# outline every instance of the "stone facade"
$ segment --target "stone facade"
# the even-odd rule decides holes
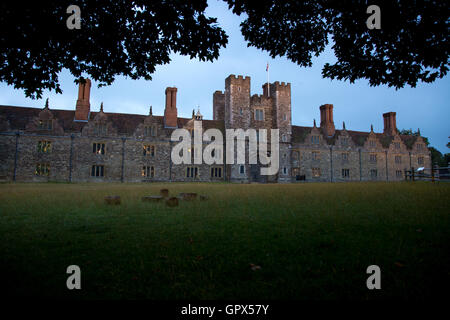
[[[216,91],[213,95],[213,120],[204,120],[200,112],[193,112],[192,118],[180,118],[177,113],[176,88],[166,88],[165,116],[154,116],[150,107],[149,115],[135,115],[104,112],[102,104],[99,112],[90,112],[90,80],[79,84],[79,92],[74,111],[52,109],[48,104],[42,109],[5,106],[0,106],[0,181],[15,181],[108,182],[197,181],[268,182],[292,182],[315,181],[341,182],[346,181],[396,181],[404,179],[404,171],[420,167],[431,168],[431,155],[422,137],[399,135],[396,126],[396,114],[392,112],[383,114],[384,128],[383,133],[350,131],[345,128],[336,129],[333,119],[333,105],[327,104],[320,107],[321,120],[319,128],[315,121],[312,127],[294,126],[291,122],[291,83],[276,82],[262,85],[263,95],[251,95],[249,77],[231,75],[225,79],[225,91]],[[173,129],[184,128],[192,132],[195,123],[201,123],[203,130],[219,129],[225,138],[225,129],[268,129],[269,151],[270,152],[270,129],[279,129],[279,172],[272,176],[260,176],[260,164],[189,164],[174,165],[171,159],[171,153],[176,142],[170,142]],[[244,141],[246,148],[246,163],[248,163],[248,141]],[[188,150],[192,159],[196,148]],[[210,142],[202,142],[203,150]],[[226,155],[224,143],[223,156]]]

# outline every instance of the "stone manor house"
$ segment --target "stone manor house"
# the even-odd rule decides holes
[[[205,120],[199,112],[193,112],[191,118],[179,118],[177,112],[177,88],[169,87],[165,90],[166,102],[163,116],[153,115],[151,107],[148,115],[112,113],[105,112],[102,104],[99,112],[92,112],[90,106],[90,80],[80,83],[75,111],[53,109],[47,103],[43,109],[8,106],[0,106],[0,181],[121,182],[184,181],[281,182],[322,181],[392,181],[404,179],[404,171],[419,167],[431,167],[431,155],[422,137],[399,135],[396,126],[396,112],[383,113],[384,128],[383,133],[375,133],[371,127],[369,133],[347,130],[344,123],[342,129],[336,129],[333,119],[333,104],[320,105],[320,124],[309,127],[291,125],[291,83],[277,82],[263,85],[263,95],[250,95],[250,77],[231,75],[225,79],[225,91],[216,91],[213,95],[213,120]],[[177,128],[185,128],[192,131],[196,120],[202,122],[203,131],[212,128],[220,129],[225,136],[225,129],[267,129],[278,128],[280,137],[279,170],[275,176],[261,176],[259,164],[188,165],[184,164],[174,165],[171,160],[171,151],[176,142],[170,142],[171,132]]]

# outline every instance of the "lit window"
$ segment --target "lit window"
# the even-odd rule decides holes
[[[143,145],[143,155],[145,156],[149,156],[154,157],[155,153],[155,146],[153,145]]]
[[[105,143],[93,143],[93,153],[98,154],[104,155],[105,153]]]
[[[52,144],[51,141],[40,141],[38,142],[37,151],[40,153],[50,153],[51,151]]]
[[[50,174],[50,164],[46,163],[38,163],[36,166],[35,175],[40,176],[49,176]]]
[[[312,176],[315,177],[320,177],[321,173],[320,168],[312,168]]]
[[[155,171],[153,166],[143,166],[142,171],[142,177],[153,178],[155,174]]]

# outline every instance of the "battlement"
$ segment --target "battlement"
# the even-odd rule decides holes
[[[251,80],[250,76],[245,76],[239,75],[237,76],[233,74],[230,74],[225,80],[225,87],[232,85],[246,86],[250,87],[250,80]]]
[[[275,81],[272,85],[274,85],[275,88],[280,89],[278,88],[283,88],[290,89],[291,84],[289,83],[281,82],[281,85],[279,81]]]
[[[255,104],[259,105],[267,103],[273,98],[269,97],[266,97],[268,96],[254,94],[254,95],[251,96],[251,104]]]
[[[218,90],[214,92],[214,95],[224,95],[224,93],[222,91]]]

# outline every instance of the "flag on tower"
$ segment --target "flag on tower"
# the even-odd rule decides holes
[[[266,73],[269,69],[269,64],[267,62],[266,71]]]

